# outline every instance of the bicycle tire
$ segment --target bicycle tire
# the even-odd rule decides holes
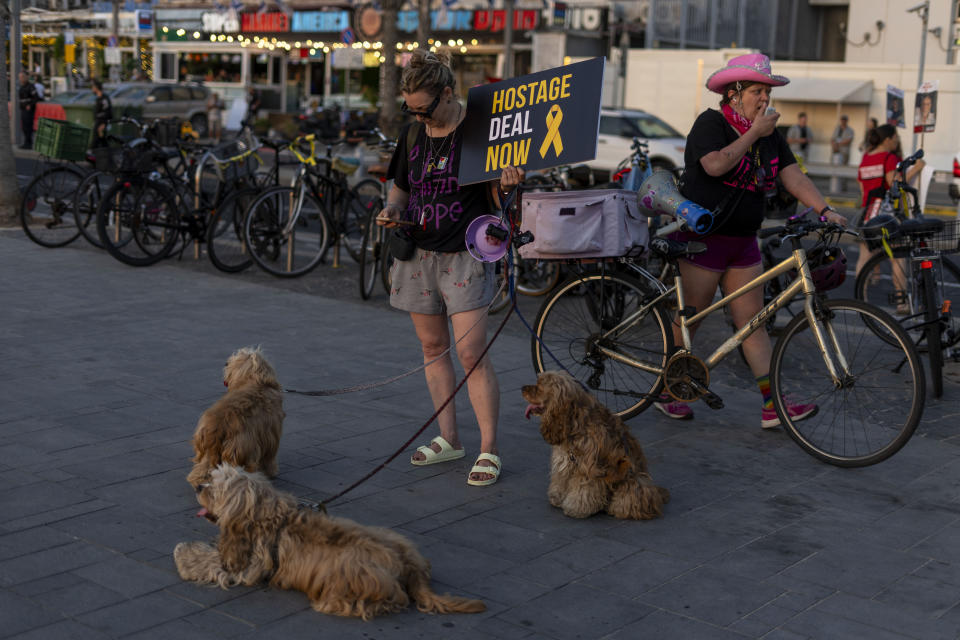
[[[350,190],[350,194],[345,196],[346,202],[341,231],[342,244],[353,259],[359,263],[361,255],[361,246],[371,212],[378,212],[382,207],[383,186],[379,181],[371,178],[366,178],[359,181]]]
[[[74,197],[74,215],[82,236],[93,246],[102,249],[103,245],[99,238],[96,227],[96,216],[98,208],[104,194],[112,185],[115,180],[115,175],[101,171],[93,171],[86,176],[78,187]]]
[[[568,278],[545,299],[535,321],[531,350],[535,373],[559,366],[565,369],[581,382],[612,412],[625,420],[647,409],[656,399],[662,386],[662,374],[645,371],[609,358],[598,351],[600,331],[611,329],[651,297],[651,290],[640,281],[622,274],[596,273]],[[674,348],[669,317],[657,306],[652,306],[644,316],[618,336],[603,339],[604,346],[647,362],[661,372]]]
[[[266,272],[279,277],[297,277],[308,273],[322,262],[330,243],[330,230],[329,215],[324,204],[316,199],[310,193],[305,193],[296,222],[290,232],[284,234],[284,228],[289,221],[297,192],[293,187],[275,187],[264,192],[252,202],[244,217],[243,239],[246,247],[255,263]]]
[[[908,295],[910,274],[909,270],[910,250],[907,246],[892,249],[893,256],[898,262],[892,262],[885,251],[879,251],[869,258],[858,273],[855,283],[855,298],[876,306],[894,317],[911,319],[917,316],[915,306]],[[891,338],[888,334],[873,324],[871,319],[866,319],[868,326],[876,330],[877,335],[885,340]],[[897,280],[902,280],[903,289],[898,289],[896,285]]]
[[[173,194],[162,184],[149,180],[127,177],[116,182],[105,192],[97,212],[97,226],[98,236],[105,249],[119,261],[132,266],[148,266],[158,262],[170,254],[181,235],[180,212]]]
[[[209,220],[205,239],[208,256],[212,264],[221,271],[229,273],[238,273],[250,267],[253,263],[243,239],[243,223],[246,211],[259,192],[258,188],[249,188],[230,193],[216,208]]]
[[[534,297],[546,295],[556,286],[560,279],[560,263],[556,261],[549,261],[520,258],[518,253],[514,264],[517,271],[515,286],[518,293]]]
[[[818,323],[828,337],[827,352],[833,355],[839,347],[848,364],[850,376],[837,386],[827,371],[823,353],[804,313],[797,315],[788,324],[773,350],[770,373],[774,404],[782,425],[793,440],[808,453],[820,460],[840,467],[861,467],[881,462],[900,450],[912,436],[922,415],[925,398],[925,379],[917,350],[902,326],[881,309],[859,300],[815,298],[814,305]],[[804,419],[796,420],[788,412],[787,401],[793,406],[812,404],[818,409]],[[880,327],[891,334],[891,340],[883,340],[875,333]],[[873,320],[877,329],[864,326],[867,316]]]
[[[376,224],[374,219],[379,213],[371,211],[366,227],[361,246],[359,263],[360,269],[360,293],[362,300],[370,299],[380,273],[380,266],[381,256],[384,244],[384,227]]]
[[[920,282],[924,307],[924,332],[926,340],[927,354],[930,365],[930,378],[933,398],[940,398],[943,394],[943,354],[941,340],[942,327],[941,322],[941,305],[939,300],[937,283],[931,268],[920,270],[921,277]]]
[[[47,248],[59,248],[69,244],[81,235],[73,209],[74,196],[84,176],[80,170],[70,165],[62,165],[46,169],[32,179],[23,191],[18,212],[22,228],[26,234],[34,243]]]

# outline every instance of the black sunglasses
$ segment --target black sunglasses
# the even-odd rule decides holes
[[[412,111],[404,100],[401,106],[401,111],[411,116],[417,117],[430,118],[440,102],[441,96],[439,93],[425,111]]]

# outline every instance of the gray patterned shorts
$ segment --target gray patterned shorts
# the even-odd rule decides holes
[[[488,306],[495,292],[495,263],[485,263],[475,260],[466,250],[454,253],[442,253],[417,248],[413,257],[406,261],[395,261],[391,269],[391,281],[390,304],[395,308],[410,312],[430,315],[453,314]]]

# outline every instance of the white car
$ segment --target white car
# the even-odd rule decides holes
[[[685,137],[667,123],[653,115],[640,110],[613,110],[603,109],[600,116],[597,158],[585,164],[591,167],[603,171],[614,171],[620,163],[632,153],[631,147],[633,138],[637,137],[647,141],[651,163],[654,169],[675,170],[684,166]]]

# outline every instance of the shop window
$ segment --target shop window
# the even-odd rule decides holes
[[[272,68],[271,83],[277,85],[281,83],[281,71],[282,59],[279,57],[271,57]]]
[[[160,74],[159,79],[164,80],[176,80],[176,59],[174,53],[160,53]]]
[[[237,53],[182,53],[179,58],[180,80],[215,82],[241,82],[241,55]]]
[[[255,56],[251,60],[251,75],[252,83],[262,85],[268,84],[269,80],[268,74],[269,70],[270,57],[266,54],[260,54]]]
[[[162,102],[171,100],[171,92],[169,88],[164,87],[162,88],[156,88],[151,91],[149,98],[150,102]]]

